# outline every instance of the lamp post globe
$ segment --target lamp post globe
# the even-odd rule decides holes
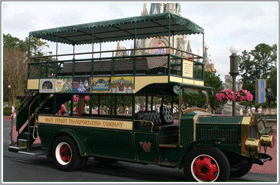
[[[236,94],[236,77],[239,73],[238,68],[238,56],[237,54],[239,50],[237,46],[238,45],[232,45],[229,50],[230,50],[231,54],[232,53],[230,57],[230,72],[229,72],[232,77],[232,86],[234,94]],[[232,102],[232,116],[236,116],[236,102],[234,99]]]
[[[235,44],[229,47],[231,48],[229,49],[232,54],[237,54],[239,50],[237,45]]]

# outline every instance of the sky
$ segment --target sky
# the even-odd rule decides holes
[[[228,2],[214,2],[180,1],[182,16],[194,22],[205,30],[204,42],[209,47],[208,53],[220,77],[224,82],[224,76],[229,74],[230,63],[229,58],[230,54],[229,47],[235,44],[239,50],[239,54],[245,50],[249,51],[253,50],[255,46],[261,43],[265,43],[269,45],[277,44],[278,40],[278,6],[277,1],[268,1]],[[39,30],[85,23],[136,16],[140,16],[143,8],[143,3],[147,3],[148,13],[150,9],[150,2],[139,1],[135,2],[120,2],[116,3],[103,1],[101,2],[62,2],[58,3],[52,2],[34,2],[24,3],[24,1],[11,3],[3,1],[2,7],[2,33],[6,34],[10,34],[21,39],[28,37],[29,32]],[[202,35],[192,35],[189,37],[193,53],[202,55]],[[72,47],[62,45],[58,45],[58,54],[72,53]],[[103,50],[116,49],[116,42],[112,43],[106,43],[101,46]],[[91,51],[91,45],[76,47],[76,52],[87,52]],[[121,42],[121,45],[130,48],[133,44],[133,40]],[[50,51],[55,54],[55,43],[47,43],[51,46],[45,50]],[[95,51],[99,49],[99,45],[95,43]]]

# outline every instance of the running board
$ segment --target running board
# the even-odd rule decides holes
[[[32,153],[40,151],[41,152],[42,152],[41,145],[40,143],[36,144],[35,144],[31,146],[30,150],[28,150],[26,146],[22,146],[12,145],[8,147],[8,149],[10,152],[14,152],[18,153],[27,152],[29,153],[30,152]]]
[[[17,152],[22,151],[27,149],[27,147],[21,146],[9,146],[8,149],[10,152]]]
[[[18,153],[28,155],[36,156],[41,155],[45,155],[40,151],[18,151]]]

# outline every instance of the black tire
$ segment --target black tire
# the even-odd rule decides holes
[[[233,177],[240,177],[245,175],[250,171],[252,167],[252,163],[250,161],[246,160],[243,160],[238,164],[239,168],[232,170],[231,169],[230,176]]]
[[[207,181],[227,181],[229,177],[230,173],[230,165],[228,160],[224,153],[220,150],[214,147],[208,146],[197,146],[189,152],[186,156],[183,164],[185,177],[187,178],[187,181],[197,181],[202,182]]]
[[[112,159],[100,157],[94,157],[94,160],[98,161],[99,163],[106,164],[116,163],[118,161],[116,159]]]
[[[55,165],[59,170],[66,171],[72,171],[78,168],[79,164],[81,163],[81,159],[78,148],[74,140],[68,136],[59,136],[54,142],[52,146],[52,158]]]

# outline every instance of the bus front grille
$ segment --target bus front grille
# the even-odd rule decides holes
[[[202,128],[198,130],[199,136],[200,134],[200,139],[207,140],[221,140],[227,142],[234,143],[238,142],[237,134],[237,130],[235,129],[204,129]]]

